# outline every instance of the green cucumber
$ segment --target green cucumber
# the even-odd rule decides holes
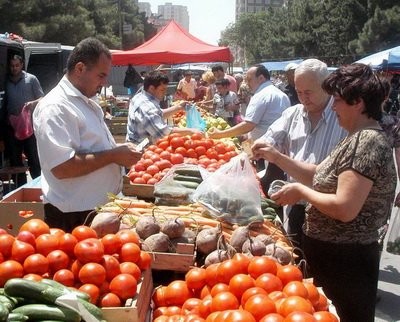
[[[18,303],[17,300],[11,297],[4,295],[0,295],[0,304],[1,304],[7,308],[10,312]]]
[[[9,313],[7,320],[7,322],[20,322],[27,321],[29,319],[28,316],[25,315],[21,313]]]
[[[56,320],[68,322],[80,322],[81,318],[80,314],[72,310],[67,308],[54,305],[46,304],[30,304],[18,307],[13,310],[12,313],[20,313],[29,317],[29,320],[37,321],[38,320]]]
[[[29,280],[21,278],[12,278],[5,283],[4,288],[7,295],[13,297],[23,297],[27,299],[32,299],[37,301],[37,303],[46,303],[53,304],[59,296],[65,294],[63,290],[57,288],[43,283]]]
[[[195,177],[202,178],[200,171],[197,169],[176,169],[174,172],[175,174],[180,175]]]
[[[41,283],[47,284],[48,285],[59,289],[59,290],[63,291],[64,294],[71,293],[75,294],[77,298],[80,298],[84,300],[89,301],[90,300],[90,296],[86,293],[73,288],[66,287],[66,286],[58,282],[51,279],[47,279],[45,278],[41,280]]]
[[[203,180],[201,178],[193,176],[184,175],[176,174],[178,175],[174,175],[174,180],[180,181],[184,181],[197,183],[200,184]]]
[[[0,303],[0,321],[6,321],[10,311],[9,310],[4,304]]]

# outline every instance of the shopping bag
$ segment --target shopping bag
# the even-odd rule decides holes
[[[192,128],[197,129],[201,131],[205,131],[206,127],[206,123],[204,119],[201,116],[195,105],[187,105],[186,108],[186,127],[188,128]]]
[[[394,215],[391,219],[390,225],[388,233],[388,237],[387,241],[386,250],[388,252],[396,255],[400,255],[400,208],[396,208],[396,211]]]
[[[14,130],[14,134],[17,139],[22,140],[26,139],[33,135],[33,128],[32,121],[31,112],[30,108],[26,105],[24,105],[20,114],[18,115],[10,115],[9,117],[9,121]]]
[[[218,220],[227,222],[232,224],[245,225],[256,222],[263,222],[263,218],[261,208],[261,199],[258,180],[248,157],[246,153],[242,153],[237,156],[233,157],[230,161],[222,166],[202,181],[194,193],[192,198],[208,210],[211,216]]]

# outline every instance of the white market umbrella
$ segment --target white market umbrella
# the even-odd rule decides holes
[[[362,63],[370,66],[374,69],[379,69],[391,71],[400,71],[400,46],[398,46],[382,51],[376,53],[365,57],[355,62],[358,63]]]

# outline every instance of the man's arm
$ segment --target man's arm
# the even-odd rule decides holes
[[[184,109],[187,103],[188,102],[184,101],[176,105],[174,105],[168,108],[162,110],[163,115],[163,119],[167,119],[168,117],[173,115],[174,114],[178,111]]]
[[[248,133],[254,129],[256,125],[256,124],[245,120],[234,126],[230,128],[223,130],[222,131],[215,128],[211,128],[208,132],[210,138],[216,139],[228,137],[233,137],[241,135]]]
[[[72,178],[86,175],[101,168],[113,163],[117,164],[121,166],[129,167],[136,163],[140,159],[142,154],[136,151],[136,146],[130,142],[119,146],[113,149],[103,151],[94,153],[80,154],[76,154],[70,159],[55,167],[51,170],[52,174],[58,179]]]

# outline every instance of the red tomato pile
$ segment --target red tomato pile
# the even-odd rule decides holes
[[[50,229],[46,223],[39,219],[30,219],[22,225],[17,235],[13,236],[2,229],[0,236],[0,287],[3,287],[7,280],[13,278],[25,278],[33,280],[40,280],[44,278],[51,278],[69,287],[74,287],[88,294],[92,303],[101,307],[116,306],[123,306],[126,300],[136,294],[138,280],[141,276],[141,271],[149,268],[151,263],[150,255],[140,249],[138,235],[130,230],[122,230],[115,234],[109,234],[99,239],[94,230],[87,226],[78,226],[70,233],[66,233],[60,229]]]
[[[179,134],[175,133],[158,140],[155,144],[148,147],[143,154],[142,158],[134,165],[130,169],[128,176],[133,183],[140,184],[155,184],[160,180],[173,165],[185,163],[188,164],[197,164],[212,172],[219,168],[223,164],[227,162],[233,157],[237,155],[234,146],[229,146],[221,142],[205,138],[200,134],[194,134],[190,136],[182,136]]]
[[[313,322],[338,322],[337,317],[328,311],[328,302],[326,297],[318,291],[314,284],[307,282],[303,282],[303,276],[300,270],[294,265],[280,265],[266,256],[250,258],[243,254],[236,254],[233,258],[218,264],[213,264],[206,268],[193,268],[185,276],[185,280],[172,281],[169,285],[156,288],[152,297],[155,307],[153,314],[154,322],[171,322],[175,321],[194,322],[288,322],[308,321]]]

